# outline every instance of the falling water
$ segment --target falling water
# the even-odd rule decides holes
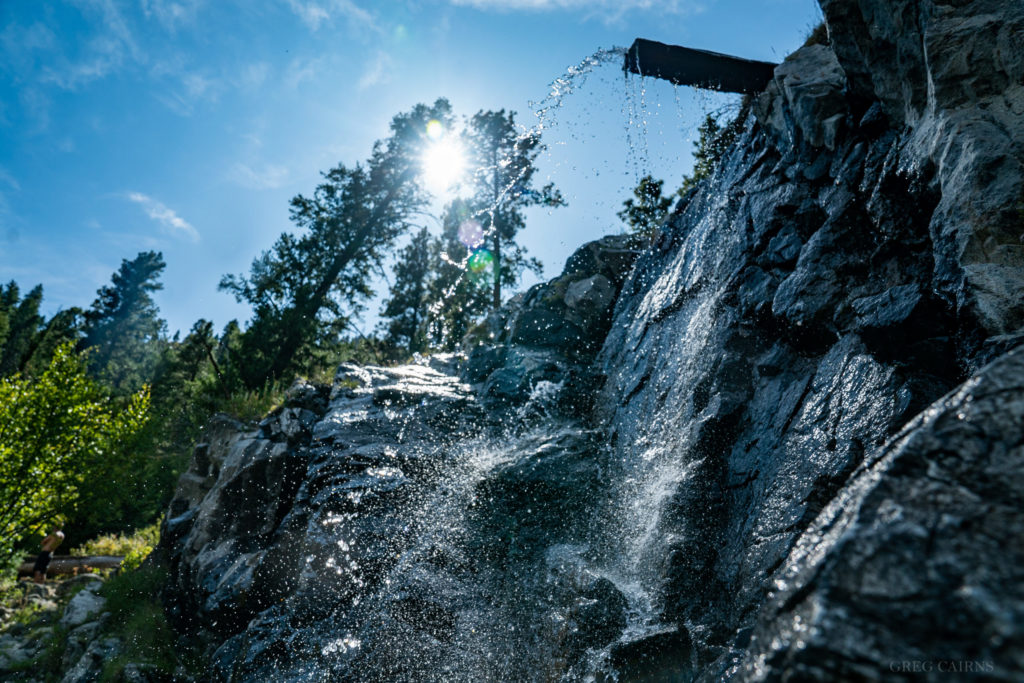
[[[498,425],[448,447],[402,506],[389,515],[400,521],[399,534],[387,544],[395,560],[371,587],[363,584],[340,527],[332,570],[348,575],[359,596],[317,653],[320,669],[340,678],[466,681],[617,681],[612,660],[619,649],[671,628],[662,621],[661,593],[672,539],[665,516],[700,462],[690,453],[696,427],[679,416],[694,413],[692,397],[680,394],[663,409],[645,405],[650,413],[611,421],[613,430],[632,424],[609,449],[607,432],[558,416],[552,409],[563,387],[559,383],[537,382],[525,404]],[[716,302],[713,294],[698,294],[687,301],[691,323],[684,338],[677,340],[678,374],[671,379],[674,387],[694,386],[701,371]],[[536,124],[522,133],[523,138],[553,129],[566,97],[577,90],[595,68],[623,58],[623,49],[599,51],[551,83],[547,97],[535,105]],[[647,87],[641,83],[637,96],[628,99],[631,115],[627,130],[646,157]],[[409,413],[399,407],[383,409],[403,440]],[[621,601],[623,624],[599,611]],[[404,624],[414,624],[434,637],[430,648]],[[646,306],[655,310],[668,304],[657,297],[669,295],[655,290]],[[405,475],[377,468],[367,474],[381,480]],[[698,275],[682,272],[680,286],[686,289]],[[608,619],[615,623],[612,635],[603,634]]]

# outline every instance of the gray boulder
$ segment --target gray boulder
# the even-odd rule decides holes
[[[86,584],[84,588],[73,597],[68,604],[59,622],[62,627],[70,630],[96,618],[102,613],[106,605],[106,599],[96,594],[102,582],[94,581]]]

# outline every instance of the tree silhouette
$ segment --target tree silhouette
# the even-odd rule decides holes
[[[429,121],[451,122],[449,102],[440,98],[432,105],[419,105],[391,120],[391,137],[376,143],[368,162],[350,167],[339,165],[324,174],[324,180],[310,197],[299,195],[291,201],[291,219],[301,232],[282,234],[274,246],[254,261],[248,276],[225,276],[219,286],[253,307],[253,317],[241,340],[239,371],[245,384],[253,389],[282,376],[329,349],[371,293],[371,274],[378,270],[397,237],[408,230],[411,217],[424,208],[430,199],[417,183],[421,155],[427,141],[426,130]]]
[[[387,325],[387,340],[393,344],[405,346],[410,354],[427,350],[427,331],[426,327],[429,279],[431,274],[431,251],[432,241],[428,230],[424,227],[412,239],[409,244],[399,251],[393,271],[395,279],[390,289],[390,297],[384,303],[381,316],[391,320]]]

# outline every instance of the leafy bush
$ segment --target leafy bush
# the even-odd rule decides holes
[[[131,470],[135,460],[125,452],[126,446],[145,424],[149,406],[148,390],[144,389],[127,400],[123,407],[116,406],[101,387],[87,376],[84,361],[67,342],[56,350],[50,365],[38,379],[24,379],[17,375],[0,380],[0,563],[6,562],[28,539],[60,516],[73,516],[87,501],[101,497],[122,498],[131,495],[117,485]]]
[[[91,556],[95,555],[110,556],[125,556],[121,566],[122,570],[128,570],[137,569],[157,544],[159,540],[159,531],[162,517],[153,524],[137,530],[131,534],[109,534],[100,536],[85,542],[70,551],[73,556]]]

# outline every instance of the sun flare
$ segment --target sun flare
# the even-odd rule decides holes
[[[465,153],[461,144],[456,140],[448,138],[440,138],[427,148],[422,158],[422,169],[425,186],[433,194],[440,196],[451,194],[462,178],[466,165]]]

